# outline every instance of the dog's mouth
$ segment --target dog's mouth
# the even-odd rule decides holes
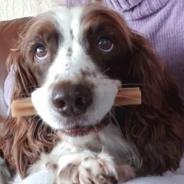
[[[94,133],[92,132],[96,133],[103,129],[109,122],[108,122],[107,118],[103,118],[101,122],[97,124],[89,126],[80,126],[78,125],[74,127],[70,128],[62,129],[56,131],[60,134],[64,134],[71,137],[81,137],[89,134],[90,133]]]

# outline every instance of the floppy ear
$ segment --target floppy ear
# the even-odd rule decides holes
[[[184,129],[184,112],[183,103],[181,99],[176,85],[168,74],[163,64],[155,53],[150,43],[146,39],[139,35],[131,32],[131,65],[128,77],[126,82],[132,84],[132,86],[139,86],[142,92],[142,105],[138,106],[128,106],[117,110],[119,122],[123,132],[127,140],[136,146],[143,158],[143,166],[139,173],[141,176],[148,172],[151,174],[160,174],[169,169],[175,169],[179,166],[179,162],[184,150],[184,135],[183,137]]]
[[[15,84],[13,87],[13,91],[12,100],[13,100],[26,97],[30,97],[31,92],[37,87],[38,87],[38,85],[37,81],[32,72],[29,66],[24,60],[23,56],[21,56],[20,49],[16,49],[12,50],[7,60],[7,65],[8,71],[12,65],[15,75]]]
[[[159,109],[163,111],[159,113],[165,115],[167,120],[169,118],[167,117],[171,111],[177,114],[183,115],[183,102],[180,97],[177,84],[171,77],[168,72],[166,67],[155,52],[152,46],[148,40],[141,36],[137,34],[133,33],[132,40],[132,50],[131,67],[130,71],[133,76],[135,82],[139,85],[142,90],[143,96],[143,106],[145,105],[159,111]]]
[[[3,143],[2,148],[4,156],[12,166],[14,166],[23,179],[27,173],[28,166],[34,163],[38,159],[40,152],[47,152],[51,150],[56,140],[55,135],[50,128],[43,124],[41,120],[38,116],[34,116],[13,118],[10,115],[5,121],[5,122],[1,124],[0,129],[1,134],[0,139]],[[19,47],[18,49],[12,51],[8,58],[7,63],[8,67],[13,66],[15,74],[15,82],[12,96],[12,100],[25,97],[29,97],[31,93],[38,85],[33,73],[21,54]]]

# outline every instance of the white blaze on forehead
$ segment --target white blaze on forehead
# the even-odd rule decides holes
[[[97,71],[97,66],[93,63],[90,57],[85,53],[85,49],[80,43],[81,37],[80,39],[82,29],[81,24],[81,16],[83,11],[83,7],[77,7],[72,9],[60,8],[56,8],[54,12],[54,18],[58,23],[58,29],[63,38],[62,42],[60,44],[58,49],[57,54],[49,71],[48,78],[49,81],[46,81],[49,83],[55,80],[55,76],[59,74],[60,78],[64,79],[63,80],[67,79],[76,80],[76,74],[80,74],[81,73],[81,69],[84,70],[90,70],[91,74],[93,72],[99,73],[98,69]]]

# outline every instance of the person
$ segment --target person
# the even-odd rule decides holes
[[[152,44],[156,52],[160,57],[164,63],[170,74],[174,79],[178,85],[181,96],[184,100],[184,10],[184,1],[180,0],[177,1],[175,0],[122,0],[102,0],[102,3],[120,14],[126,21],[129,27],[133,30],[137,32],[147,38]],[[66,6],[67,7],[71,7],[90,2],[92,0],[59,0],[58,5]]]

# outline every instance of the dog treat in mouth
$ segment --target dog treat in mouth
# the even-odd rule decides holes
[[[11,109],[12,117],[30,116],[33,115],[37,114],[37,113],[32,104],[31,98],[21,98],[23,99],[14,100],[11,105]]]
[[[140,105],[141,103],[141,92],[139,88],[138,87],[136,88],[123,88],[119,89],[118,93],[117,94],[114,102],[114,106],[127,105]]]
[[[141,92],[139,88],[121,88],[118,92],[115,99],[114,104],[114,106],[127,105],[137,105],[141,104]],[[27,116],[36,115],[37,113],[33,106],[31,99],[32,98],[24,98],[22,99],[14,100],[11,105],[11,107],[12,117],[16,117]]]

